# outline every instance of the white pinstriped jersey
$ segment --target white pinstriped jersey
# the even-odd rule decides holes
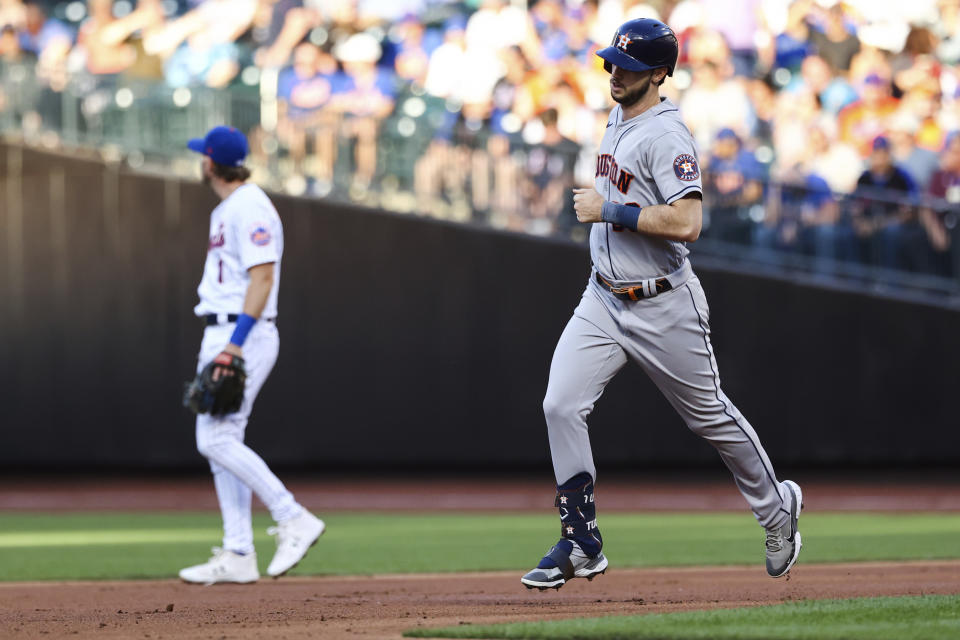
[[[201,302],[193,309],[197,316],[209,314],[240,314],[243,310],[243,305],[250,279],[248,269],[257,265],[274,262],[274,282],[261,317],[272,318],[277,316],[278,293],[280,278],[280,263],[284,244],[282,224],[276,209],[260,187],[254,184],[244,184],[222,201],[211,214],[208,250],[203,276],[197,291]]]
[[[594,187],[605,200],[642,207],[659,204],[669,204],[693,192],[702,192],[700,169],[693,137],[682,121],[677,107],[669,99],[661,98],[660,104],[624,122],[621,105],[614,106],[598,154]],[[591,227],[590,240],[591,257],[595,268],[609,281],[620,283],[634,282],[671,273],[681,266],[689,252],[684,243],[634,232],[610,223],[596,223]]]

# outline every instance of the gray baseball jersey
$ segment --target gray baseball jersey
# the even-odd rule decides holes
[[[693,192],[702,192],[700,171],[693,139],[680,117],[678,108],[666,98],[662,98],[660,104],[629,120],[623,120],[622,108],[618,104],[612,111],[598,152],[594,188],[608,201],[642,207],[659,204],[669,204]],[[671,273],[680,268],[688,254],[685,243],[636,233],[609,223],[593,225],[590,236],[591,255],[595,268],[608,280],[614,282],[634,282]]]
[[[589,241],[595,270],[613,284],[644,282],[644,298],[622,299],[591,277],[579,304],[559,340],[553,357],[544,406],[557,485],[583,472],[597,478],[586,420],[607,384],[629,360],[644,370],[693,432],[710,442],[718,451],[758,521],[769,530],[781,526],[790,515],[792,492],[776,479],[772,465],[751,425],[721,390],[718,368],[710,339],[709,308],[702,288],[690,265],[684,243],[634,232],[606,223],[594,223]],[[700,172],[692,137],[681,121],[678,109],[664,98],[658,106],[624,122],[620,106],[613,109],[599,153],[595,189],[609,201],[640,206],[670,203],[701,188]],[[652,278],[669,276],[670,289],[648,286]],[[644,423],[644,412],[638,410],[635,427],[646,430],[660,427]]]

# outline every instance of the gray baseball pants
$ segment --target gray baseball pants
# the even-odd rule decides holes
[[[781,526],[789,516],[790,496],[778,480],[754,429],[721,390],[718,369],[710,341],[709,310],[699,278],[692,274],[685,282],[655,297],[635,301],[621,300],[600,287],[592,276],[580,302],[558,342],[551,365],[548,387],[543,404],[557,484],[585,471],[597,478],[586,420],[605,387],[630,359],[643,369],[694,433],[706,439],[716,448],[760,524],[769,529]]]

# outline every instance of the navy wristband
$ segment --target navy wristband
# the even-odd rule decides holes
[[[640,207],[615,203],[610,201],[604,201],[601,216],[603,221],[622,226],[631,230],[636,231],[640,214],[642,210]]]
[[[237,317],[235,329],[230,339],[230,343],[241,348],[251,330],[256,323],[257,319],[247,314],[243,313]]]

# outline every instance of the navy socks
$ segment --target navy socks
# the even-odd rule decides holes
[[[561,518],[561,536],[565,539],[575,541],[589,557],[595,557],[602,550],[602,537],[597,527],[593,479],[588,473],[584,472],[571,478],[557,487],[555,505],[559,510]]]

